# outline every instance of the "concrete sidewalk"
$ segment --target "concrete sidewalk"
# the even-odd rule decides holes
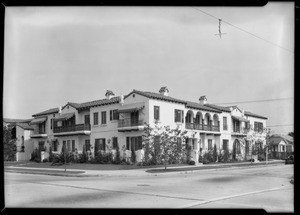
[[[248,162],[238,163],[211,164],[202,164],[194,166],[189,166],[167,167],[167,171],[162,168],[147,168],[143,169],[121,170],[95,170],[73,169],[67,169],[65,173],[64,169],[52,168],[43,168],[21,167],[11,166],[5,167],[5,172],[11,172],[27,174],[38,174],[58,176],[81,177],[113,176],[126,177],[143,176],[150,175],[155,176],[163,174],[182,174],[203,171],[219,170],[231,168],[242,168],[263,167],[277,165],[283,165],[285,160],[274,160],[270,161],[269,160],[267,165],[265,161],[252,163]]]

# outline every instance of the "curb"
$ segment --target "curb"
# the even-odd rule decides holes
[[[193,173],[201,171],[223,171],[227,169],[232,169],[253,168],[260,168],[270,166],[284,165],[284,162],[282,162],[278,161],[278,162],[269,163],[267,164],[263,163],[249,164],[245,164],[236,166],[232,165],[219,165],[207,166],[202,169],[193,169],[191,168],[196,168],[194,167],[190,167],[191,169],[183,170],[176,170],[176,168],[169,168],[170,172],[146,172],[149,170],[158,170],[156,169],[145,169],[142,173],[141,175],[140,173],[134,174],[135,173],[129,174],[123,173],[117,174],[103,173],[105,174],[98,173],[92,174],[83,170],[79,170],[82,172],[76,174],[72,173],[57,173],[45,172],[48,170],[44,170],[44,172],[38,172],[30,171],[30,169],[23,169],[21,166],[18,171],[18,169],[13,169],[5,168],[5,172],[19,173],[24,174],[28,174],[49,175],[53,176],[74,177],[111,177],[115,176],[120,177],[135,177],[140,175],[149,176],[155,176],[169,174],[184,174]]]

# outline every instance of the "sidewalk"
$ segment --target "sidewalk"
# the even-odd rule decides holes
[[[37,174],[58,176],[79,177],[115,176],[123,177],[146,176],[152,175],[156,176],[162,174],[176,174],[189,173],[208,170],[220,170],[226,168],[244,168],[261,167],[277,165],[281,165],[285,164],[283,160],[273,160],[268,162],[268,164],[265,163],[265,161],[252,163],[248,162],[238,163],[211,164],[204,164],[206,165],[201,164],[196,166],[191,166],[189,165],[185,166],[171,167],[167,167],[167,171],[163,168],[136,169],[128,170],[91,170],[75,169],[77,170],[67,168],[66,173],[63,169],[47,168],[43,168],[21,167],[5,167],[5,172],[10,172],[28,174]]]

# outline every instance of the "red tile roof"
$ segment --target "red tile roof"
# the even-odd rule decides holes
[[[18,126],[24,129],[25,130],[34,130],[34,128],[28,124],[26,123],[17,123],[17,127]]]
[[[15,119],[3,118],[3,121],[7,123],[27,123],[31,121],[33,119]]]
[[[120,101],[120,97],[113,97],[110,99],[102,99],[88,102],[80,103],[68,102],[67,105],[69,105],[77,109],[81,110],[88,109],[92,107],[99,106],[107,105],[117,103]]]
[[[42,115],[46,115],[54,113],[58,113],[59,112],[59,108],[51,108],[53,109],[49,109],[45,111],[32,115],[32,117],[41,116]]]
[[[268,119],[268,118],[263,116],[252,113],[248,111],[245,111],[245,115],[248,116],[256,117],[257,118]]]

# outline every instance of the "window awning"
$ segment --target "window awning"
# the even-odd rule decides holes
[[[246,118],[236,116],[232,116],[233,119],[244,122],[249,122],[249,120],[245,119]]]
[[[36,118],[31,121],[30,124],[38,124],[42,123],[46,121],[46,117],[42,117],[40,118]]]
[[[120,113],[129,112],[133,112],[138,111],[144,108],[144,104],[145,106],[144,102],[140,102],[142,103],[138,103],[126,104],[119,108],[118,111]]]
[[[55,118],[53,119],[56,121],[62,121],[67,120],[71,118],[76,114],[74,113],[65,113],[67,114],[62,114]]]

